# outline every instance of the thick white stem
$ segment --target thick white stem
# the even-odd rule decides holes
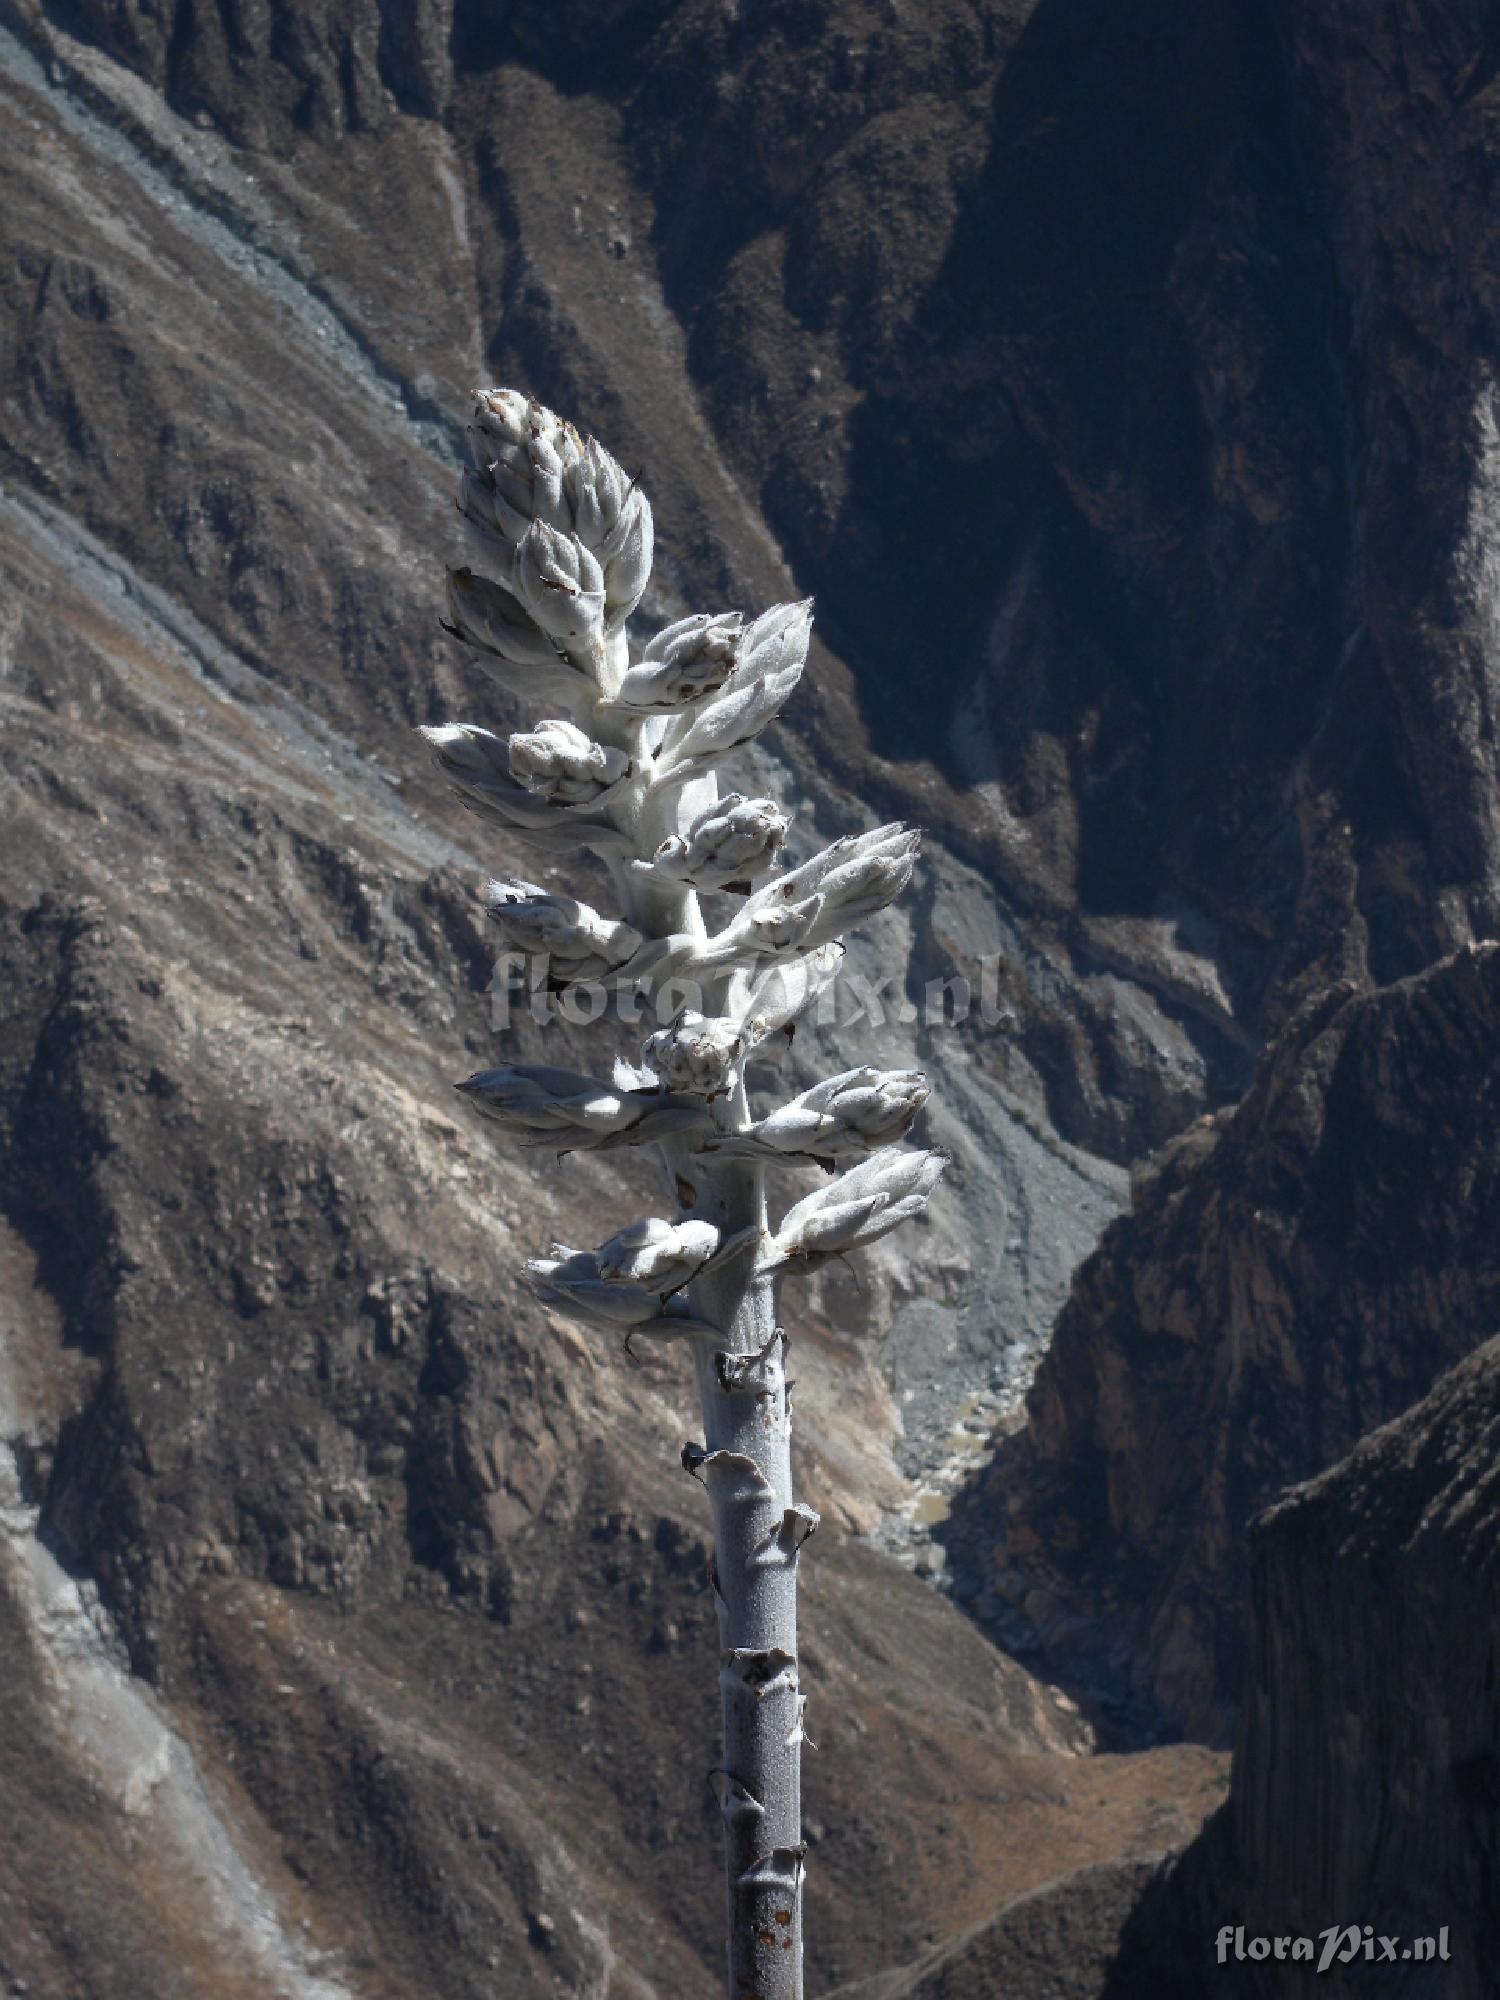
[[[711,1501],[715,1534],[714,1585],[720,1624],[724,1757],[715,1779],[725,1830],[730,2000],[802,2000],[802,1854],[800,1783],[803,1704],[797,1669],[796,1584],[799,1550],[817,1517],[794,1503],[791,1480],[789,1395],[785,1369],[786,1337],[776,1325],[773,1279],[750,1275],[754,1258],[745,1257],[700,1280],[693,1289],[693,1310],[727,1330],[723,1348],[700,1348],[697,1366],[706,1455],[699,1468]],[[708,1168],[701,1155],[693,1162],[694,1216],[714,1222],[725,1235],[764,1222],[761,1168],[741,1161]]]
[[[723,1240],[750,1231],[748,1250],[697,1279],[688,1292],[693,1313],[726,1332],[723,1347],[694,1342],[705,1453],[698,1468],[710,1496],[715,1540],[713,1579],[719,1620],[723,1755],[713,1780],[724,1823],[729,2000],[803,2000],[801,1764],[803,1705],[797,1666],[796,1585],[799,1551],[818,1518],[793,1502],[790,1447],[791,1424],[785,1336],[776,1324],[775,1278],[758,1270],[757,1250],[766,1222],[763,1166],[757,1161],[711,1159],[668,1141],[661,1149],[684,1216],[714,1224]],[[743,1080],[730,1100],[714,1107],[722,1128],[741,1131],[751,1122]],[[628,888],[630,918],[643,932],[660,931],[662,920],[634,879]],[[688,891],[670,919],[673,928],[703,929],[697,896]],[[710,1011],[728,997],[726,977],[704,1001]],[[654,802],[641,800],[636,831],[648,829]]]
[[[694,1314],[725,1331],[723,1347],[694,1343],[705,1452],[697,1467],[710,1497],[714,1531],[713,1581],[719,1620],[723,1754],[713,1780],[724,1824],[729,2000],[801,2000],[803,1989],[801,1771],[803,1697],[797,1669],[796,1585],[799,1551],[818,1518],[794,1502],[790,1450],[791,1422],[785,1336],[776,1323],[775,1278],[757,1269],[757,1251],[766,1223],[763,1165],[751,1160],[719,1161],[670,1143],[662,1148],[685,1217],[713,1223],[723,1241],[749,1231],[748,1250],[700,1277],[688,1291]],[[738,1131],[750,1123],[744,1083],[715,1109],[722,1128]],[[700,923],[694,896],[689,921]],[[722,992],[704,997],[711,1008]]]

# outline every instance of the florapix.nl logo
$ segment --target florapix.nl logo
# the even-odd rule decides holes
[[[1221,1966],[1230,1962],[1299,1961],[1311,1963],[1318,1974],[1355,1963],[1448,1962],[1451,1957],[1448,1926],[1441,1927],[1435,1934],[1410,1938],[1381,1934],[1373,1924],[1330,1925],[1312,1937],[1248,1935],[1243,1927],[1223,1925],[1216,1936],[1216,1960]]]
[[[991,953],[930,978],[914,990],[899,971],[875,978],[856,966],[842,965],[835,979],[819,980],[811,970],[793,965],[776,970],[780,979],[807,981],[805,1021],[842,1031],[862,1024],[876,1029],[892,1024],[930,1029],[976,1023],[986,1029],[1012,1029],[1018,1024],[1014,1008],[1002,999],[1002,956]],[[558,1019],[574,1026],[588,1026],[608,1016],[634,1027],[690,1013],[718,1013],[720,1002],[694,977],[669,977],[647,991],[628,979],[596,978],[552,980],[547,959],[516,950],[497,953],[489,986],[491,1029],[500,1034],[524,1019],[541,1026]]]

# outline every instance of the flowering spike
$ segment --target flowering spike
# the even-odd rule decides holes
[[[630,1222],[592,1251],[555,1246],[525,1270],[532,1292],[546,1308],[623,1337],[696,1343],[704,1441],[682,1447],[681,1464],[706,1486],[717,1542],[710,1570],[720,1626],[724,1756],[711,1781],[725,1823],[731,1993],[794,2000],[802,1995],[800,1760],[805,1731],[795,1635],[798,1556],[818,1517],[792,1497],[787,1337],[775,1318],[778,1278],[871,1243],[925,1206],[944,1168],[942,1155],[901,1146],[929,1094],[918,1071],[847,1068],[753,1121],[745,1088],[749,1056],[830,988],[843,958],[842,934],[892,901],[912,878],[919,836],[899,823],[848,836],[779,873],[789,821],[773,800],[719,792],[719,767],[779,715],[807,665],[812,603],[779,603],[748,621],[738,612],[695,613],[666,626],[633,659],[625,627],[650,577],[654,528],[647,499],[600,443],[520,391],[497,388],[478,395],[457,502],[491,573],[455,569],[448,580],[449,627],[512,692],[529,693],[554,713],[509,737],[453,722],[422,733],[460,800],[488,822],[555,852],[586,845],[602,857],[623,912],[617,917],[523,880],[492,880],[480,892],[502,942],[529,962],[535,988],[563,994],[590,984],[648,999],[659,1022],[634,1065],[617,1057],[608,1084],[549,1064],[499,1063],[456,1086],[471,1105],[522,1146],[560,1153],[655,1145],[679,1213]],[[768,1229],[763,1198],[766,1166],[815,1160],[833,1176]],[[727,892],[745,899],[711,932],[698,897]]]

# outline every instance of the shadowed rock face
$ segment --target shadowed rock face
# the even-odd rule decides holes
[[[1491,1892],[1496,1864],[1497,1622],[1497,1467],[1500,1463],[1500,1343],[1492,1339],[1445,1375],[1427,1396],[1317,1478],[1289,1490],[1252,1523],[1246,1669],[1229,1799],[1188,1847],[1156,1868],[1145,1858],[1082,1869],[1027,1897],[912,1965],[842,1989],[857,2000],[977,2000],[1006,1991],[1107,2000],[1190,2000],[1219,1989],[1247,2000],[1292,2000],[1327,1992],[1352,1999],[1372,1985],[1408,2000],[1478,2000],[1492,1992],[1498,1926]],[[1313,1962],[1249,1955],[1249,1940],[1312,1940]],[[1365,1958],[1364,1925],[1395,1950]],[[1332,1926],[1341,1957],[1317,1970]],[[1217,1937],[1228,1928],[1225,1962],[1217,1959]]]
[[[1341,1465],[1283,1498],[1256,1523],[1252,1541],[1251,1642],[1230,1809],[1233,1837],[1217,1880],[1236,1885],[1243,1922],[1258,1932],[1306,1930],[1319,1910],[1345,1913],[1405,1942],[1447,1926],[1451,1960],[1400,1970],[1393,1992],[1468,2000],[1490,1992],[1500,1935],[1491,1888],[1497,1861],[1497,1564],[1496,1466],[1500,1463],[1500,1344],[1492,1340],[1442,1380],[1421,1404],[1362,1443]],[[1360,1967],[1350,1965],[1338,1990],[1355,1993]],[[1298,1990],[1264,1983],[1265,1993]]]
[[[1500,1343],[1490,1340],[1441,1379],[1428,1396],[1316,1479],[1291,1489],[1252,1524],[1245,1684],[1229,1799],[1192,1843],[1147,1882],[1119,1934],[1119,1951],[1100,2000],[1132,2000],[1151,1991],[1176,2000],[1219,1989],[1247,2000],[1298,2000],[1328,1991],[1349,2000],[1372,1984],[1404,2000],[1478,2000],[1492,1991],[1497,1928],[1492,1887],[1496,1857],[1496,1467],[1500,1436]],[[1312,1939],[1313,1962],[1274,1956],[1275,1939]],[[1076,1900],[1095,1870],[1059,1886]],[[1248,1948],[1254,1938],[1272,1941],[1262,1962]],[[1217,1936],[1227,1926],[1225,1963],[1217,1960]]]
[[[1371,995],[1336,989],[1305,1006],[1274,1045],[1242,1105],[1187,1132],[1139,1177],[1131,1212],[1112,1225],[1077,1281],[1029,1398],[1028,1421],[960,1512],[955,1535],[988,1539],[1011,1642],[1041,1644],[1105,1698],[1133,1697],[1173,1728],[1210,1741],[1230,1731],[1245,1659],[1245,1526],[1290,1478],[1326,1467],[1370,1428],[1400,1412],[1484,1338],[1496,1310],[1500,1187],[1495,1147],[1500,1029],[1500,946],[1481,946]]]
[[[687,1993],[718,1977],[701,1521],[674,1480],[685,1384],[558,1335],[509,1276],[551,1234],[590,1240],[645,1200],[617,1171],[578,1162],[548,1190],[448,1107],[447,1080],[498,1056],[597,1061],[526,1024],[492,1036],[472,886],[483,869],[536,870],[448,809],[412,738],[423,720],[521,721],[440,638],[434,615],[462,417],[475,380],[514,380],[598,431],[648,484],[664,555],[647,618],[818,593],[819,645],[807,687],[757,772],[827,838],[877,810],[931,828],[921,896],[882,923],[852,968],[875,983],[910,953],[915,985],[998,954],[1002,1029],[893,1020],[798,1037],[789,1081],[845,1048],[934,1071],[932,1134],[956,1156],[933,1226],[797,1301],[804,1485],[829,1522],[809,1586],[815,1980],[901,1962],[1056,1874],[1184,1838],[1211,1797],[1214,1760],[1186,1750],[1084,1763],[1074,1716],[855,1536],[932,1474],[956,1411],[1011,1407],[1079,1264],[1125,1197],[1125,1170],[1176,1138],[1077,1292],[1020,1452],[1037,1482],[1009,1522],[1058,1544],[1031,1625],[1056,1641],[1062,1605],[1127,1634],[1114,1682],[1186,1724],[1225,1727],[1240,1620],[1239,1530],[1252,1507],[1397,1409],[1484,1331],[1488,1246],[1450,1204],[1478,1200],[1493,960],[1451,955],[1494,930],[1492,50],[1477,10],[1249,5],[712,3],[205,7],[10,0],[0,5],[0,702],[4,716],[0,1299],[6,1336],[6,1562],[73,1606],[61,1622],[11,1591],[17,1669],[0,1810],[51,1858],[23,1871],[0,1840],[0,1971],[56,1996],[231,1995],[248,1947],[301,1995]],[[151,1754],[111,1792],[70,1729],[54,1642],[96,1619]],[[221,1937],[171,1899],[165,1814],[200,1781],[247,1870]],[[1118,1510],[1120,1574],[1097,1559]],[[1466,1100],[1430,1067],[1466,1061]]]

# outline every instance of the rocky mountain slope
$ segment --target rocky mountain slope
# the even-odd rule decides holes
[[[641,1201],[617,1176],[579,1162],[550,1187],[459,1119],[445,1079],[484,1053],[487,959],[468,889],[479,859],[438,836],[290,695],[244,675],[193,626],[76,539],[50,546],[29,515],[5,547],[18,616],[6,696],[13,781],[6,848],[4,1264],[7,1676],[3,1970],[37,1995],[218,1995],[273,1974],[297,1995],[531,1992],[679,1994],[713,1977],[718,1896],[706,1771],[716,1730],[704,1514],[677,1463],[687,1386],[669,1358],[626,1359],[549,1324],[513,1279],[526,1247]],[[805,1487],[827,1516],[820,1583],[808,1585],[806,1666],[820,1754],[808,1785],[821,1885],[811,1893],[820,1981],[894,1959],[1064,1865],[1188,1832],[1218,1795],[1215,1759],[1197,1750],[1095,1762],[1075,1713],[985,1643],[947,1604],[849,1532],[902,1495],[889,1390],[839,1316],[815,1311],[799,1343]]]
[[[805,0],[199,7],[190,0],[0,0],[0,695],[4,716],[0,1038],[5,1612],[14,1726],[0,1733],[0,1971],[35,1996],[386,1993],[678,1995],[717,1977],[700,1516],[675,1466],[684,1394],[673,1372],[562,1337],[513,1284],[523,1254],[640,1202],[621,1174],[576,1163],[547,1188],[451,1110],[447,1080],[499,1054],[565,1054],[526,1021],[493,1033],[474,881],[519,864],[446,805],[413,740],[419,721],[516,721],[435,625],[460,427],[476,379],[518,382],[600,432],[649,487],[663,552],[646,617],[817,593],[814,669],[760,771],[821,837],[894,813],[932,829],[920,894],[874,931],[846,982],[865,1018],[798,1039],[795,1072],[849,1046],[930,1068],[952,1190],[931,1228],[799,1301],[803,1484],[830,1524],[809,1582],[813,1991],[905,1962],[1073,1869],[1106,1886],[1190,1833],[1217,1796],[1221,1760],[1190,1746],[1094,1757],[1077,1711],[872,1545],[931,1515],[1022,1392],[1078,1266],[1137,1187],[1068,1308],[1025,1435],[951,1530],[956,1589],[1121,1730],[1166,1722],[1227,1734],[1249,1510],[1392,1414],[1492,1327],[1487,1244],[1460,1221],[1491,1187],[1486,1147],[1496,898],[1491,233],[1495,57],[1480,9],[1034,0]],[[996,1007],[951,1028],[921,1018],[925,983],[993,967]],[[1090,1934],[1101,1951],[1122,1892],[1101,1885]],[[1111,1662],[1088,1635],[1114,1619],[1129,1651]]]

